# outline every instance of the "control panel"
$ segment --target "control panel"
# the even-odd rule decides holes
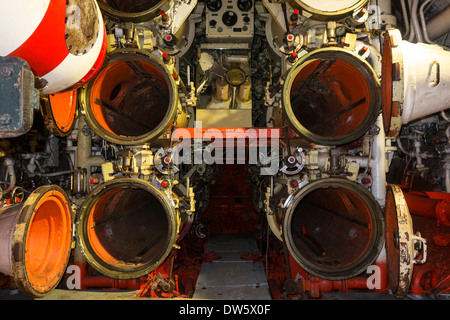
[[[254,33],[254,0],[206,0],[206,36],[209,42],[232,42],[239,41],[252,42]]]

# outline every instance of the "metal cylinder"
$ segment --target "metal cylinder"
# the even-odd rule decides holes
[[[143,51],[130,49],[122,49],[115,51],[108,55],[100,72],[80,93],[81,104],[85,111],[87,122],[97,135],[110,142],[127,145],[141,145],[155,140],[167,130],[174,122],[180,107],[178,96],[178,89],[173,77],[161,60],[152,54],[147,53]],[[186,117],[178,116],[177,127],[184,127],[187,123]]]
[[[244,102],[247,102],[251,100],[251,90],[252,90],[250,82],[249,83],[248,78],[239,88],[239,99]]]
[[[118,279],[132,279],[150,273],[164,261],[172,250],[177,238],[179,223],[175,206],[165,194],[152,184],[143,180],[128,178],[120,178],[108,182],[98,187],[87,197],[80,210],[80,217],[77,223],[77,235],[82,251],[90,265],[104,275]]]
[[[382,65],[382,96],[384,129],[387,137],[397,137],[402,125],[444,110],[450,107],[450,91],[448,87],[450,83],[450,78],[445,71],[450,69],[450,53],[439,46],[420,43],[416,44],[403,40],[399,29],[392,29],[387,32],[384,42]]]
[[[10,276],[14,277],[17,287],[25,294],[32,297],[42,297],[49,293],[56,287],[63,276],[70,256],[72,240],[72,214],[67,195],[60,187],[52,185],[37,188],[24,202],[2,208],[0,212],[0,272]]]
[[[380,82],[376,73],[367,62],[348,50],[336,48],[322,48],[314,51],[301,58],[290,70],[286,77],[282,93],[282,102],[285,117],[295,131],[311,142],[322,145],[340,145],[354,141],[364,135],[376,120],[381,104]]]
[[[225,101],[229,100],[229,85],[223,78],[219,77],[218,77],[216,81],[216,85],[214,97],[217,100],[222,102]]]
[[[326,178],[311,183],[299,190],[287,209],[283,223],[283,240],[292,257],[301,267],[314,276],[330,280],[340,280],[350,278],[365,272],[368,266],[374,263],[380,253],[384,243],[384,219],[380,206],[369,192],[359,185],[343,178]]]
[[[99,0],[98,3],[103,13],[112,18],[116,20],[134,22],[141,22],[146,21],[152,19],[161,13],[162,7],[167,6],[170,1],[168,0],[117,0],[113,1],[107,0]]]
[[[433,219],[437,219],[438,223],[445,226],[450,226],[450,197],[447,196],[447,193],[437,193],[429,192],[431,193],[421,192],[404,192],[403,194],[404,196],[411,214],[418,215]]]

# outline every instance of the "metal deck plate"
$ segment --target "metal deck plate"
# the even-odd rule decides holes
[[[271,300],[268,283],[267,282],[263,265],[261,261],[254,262],[241,259],[241,255],[251,252],[258,253],[256,241],[251,234],[231,234],[219,234],[211,235],[206,248],[206,252],[214,252],[221,256],[221,258],[212,262],[203,262],[194,293],[193,299],[246,300]]]

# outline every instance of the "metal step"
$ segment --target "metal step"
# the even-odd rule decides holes
[[[193,299],[245,300],[271,300],[269,289],[262,261],[257,261],[243,260],[240,256],[250,253],[259,254],[256,241],[253,236],[249,234],[227,233],[223,234],[214,234],[209,237],[206,249],[206,253],[214,252],[222,258],[209,262],[203,262],[201,270],[197,281]]]

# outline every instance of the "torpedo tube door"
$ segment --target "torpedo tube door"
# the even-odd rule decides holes
[[[78,96],[77,90],[74,90],[62,93],[50,94],[43,97],[40,107],[44,122],[48,130],[53,134],[60,137],[68,136],[72,131],[75,125],[77,114],[77,100]]]
[[[413,225],[409,210],[401,188],[396,185],[389,185],[386,198],[385,216],[386,222],[385,232],[386,237],[385,241],[387,256],[388,277],[393,295],[399,299],[405,298],[409,291],[414,264],[422,264],[426,262],[427,254],[427,247],[426,240],[420,236],[420,233],[413,234]]]

